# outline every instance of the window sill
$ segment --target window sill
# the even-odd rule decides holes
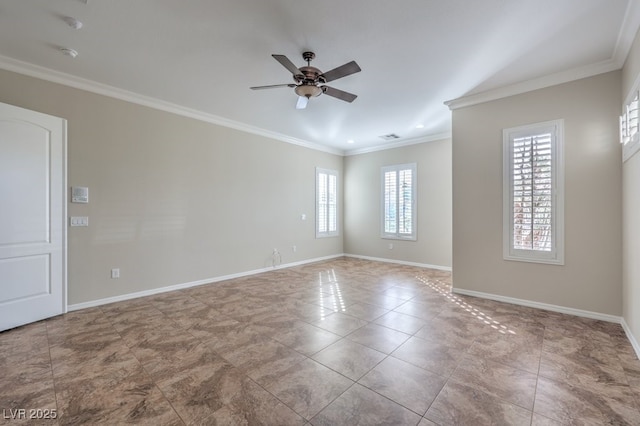
[[[505,255],[502,259],[509,261],[513,261],[531,263],[547,264],[560,266],[564,265],[564,260],[565,259],[536,257],[524,256]]]
[[[331,234],[316,234],[316,239],[325,238],[339,237],[340,235],[337,233],[333,233]]]
[[[413,236],[409,237],[405,237],[389,235],[382,235],[381,237],[382,239],[391,240],[410,241],[417,241],[417,237]]]

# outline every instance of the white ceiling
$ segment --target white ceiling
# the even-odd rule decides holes
[[[55,0],[0,0],[0,67],[147,104],[289,141],[337,152],[358,152],[441,137],[450,133],[450,110],[443,102],[471,95],[479,100],[621,68],[640,23],[638,0],[337,0]],[[359,95],[351,105],[326,95],[311,100],[306,110],[295,110],[296,96],[290,88],[253,91],[248,87],[292,82],[291,74],[270,55],[284,54],[298,66],[305,65],[300,54],[309,49],[318,55],[312,65],[327,71],[354,59],[363,71],[327,85]],[[67,15],[78,19],[85,25],[79,30],[72,29],[62,20]],[[60,54],[64,46],[80,53],[75,59]],[[401,139],[388,143],[379,136],[395,132]]]

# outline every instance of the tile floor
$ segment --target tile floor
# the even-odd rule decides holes
[[[72,424],[233,425],[237,424],[310,425],[500,425],[640,425],[640,364],[619,325],[451,294],[449,272],[353,259],[337,259],[84,310],[0,333],[0,424],[26,424],[17,410],[26,409],[26,417],[56,412],[56,420],[31,420],[32,424]]]

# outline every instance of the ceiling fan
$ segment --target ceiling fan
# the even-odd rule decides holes
[[[317,68],[311,66],[310,63],[315,57],[314,52],[304,52],[302,55],[303,59],[307,62],[307,66],[297,67],[284,55],[273,54],[272,57],[292,73],[293,77],[294,83],[249,87],[253,90],[258,90],[283,87],[294,88],[295,93],[299,96],[296,106],[297,110],[306,108],[308,102],[311,97],[316,97],[323,93],[341,100],[351,103],[358,96],[341,90],[326,86],[325,83],[336,80],[361,71],[361,69],[355,61],[350,62],[324,73]]]

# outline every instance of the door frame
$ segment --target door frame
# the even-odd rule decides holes
[[[62,315],[66,314],[68,311],[68,227],[69,221],[68,216],[68,203],[70,191],[67,185],[68,143],[68,122],[66,118],[59,117],[63,122],[62,159],[62,195],[62,243],[62,302]]]

